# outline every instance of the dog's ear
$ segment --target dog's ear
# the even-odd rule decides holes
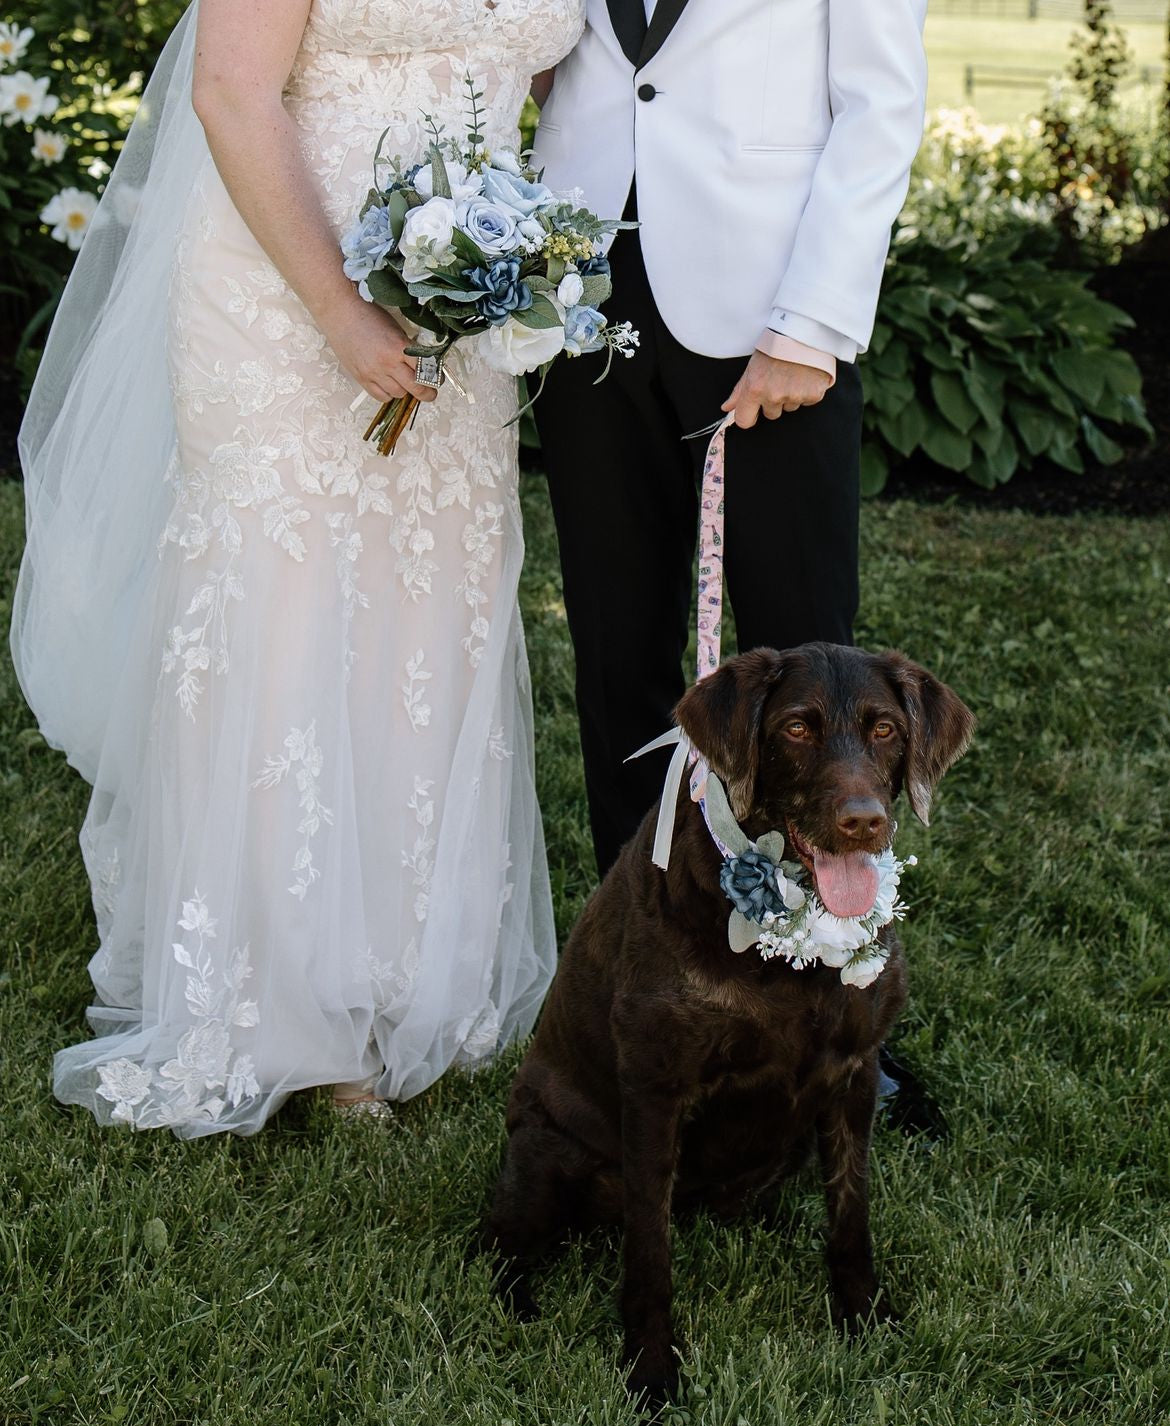
[[[923,668],[898,652],[890,651],[881,656],[907,717],[909,729],[904,776],[912,809],[924,825],[928,825],[933,792],[942,777],[967,749],[975,727],[975,717],[954,691]]]
[[[675,720],[698,751],[726,785],[730,807],[737,820],[743,820],[751,810],[759,765],[759,740],[761,717],[769,694],[779,681],[791,657],[769,649],[757,649],[729,661],[690,688],[676,707]]]

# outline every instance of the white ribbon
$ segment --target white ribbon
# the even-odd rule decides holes
[[[680,727],[676,727],[643,746],[624,761],[629,762],[653,751],[675,744],[675,750],[668,768],[660,805],[652,854],[653,863],[665,871],[668,867],[672,843],[678,795],[689,758],[692,752],[692,746]]]

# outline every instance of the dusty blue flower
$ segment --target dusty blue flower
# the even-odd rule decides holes
[[[736,857],[726,859],[720,871],[720,886],[737,910],[747,919],[759,923],[768,912],[781,919],[787,915],[785,904],[779,889],[775,863],[756,848],[751,847]]]
[[[388,209],[375,204],[342,237],[341,246],[345,259],[343,267],[346,276],[353,281],[362,281],[379,268],[394,246],[394,237],[390,230]]]
[[[611,276],[611,267],[608,258],[605,254],[598,254],[593,257],[578,263],[578,271],[582,277],[595,275],[602,276]]]
[[[581,305],[570,308],[565,314],[565,352],[574,356],[599,351],[605,344],[600,334],[606,325],[605,317],[594,308]]]
[[[489,166],[483,172],[483,191],[486,198],[507,208],[521,217],[529,217],[555,200],[555,195],[542,183],[529,181],[520,175]]]
[[[520,280],[520,262],[515,259],[503,259],[494,263],[489,269],[475,268],[465,269],[464,273],[474,289],[485,293],[476,303],[476,309],[494,325],[503,324],[512,312],[528,310],[532,304],[532,294],[528,284]]]

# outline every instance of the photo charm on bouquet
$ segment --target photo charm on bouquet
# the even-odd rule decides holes
[[[455,342],[474,338],[479,355],[493,369],[521,377],[547,368],[558,357],[608,351],[605,376],[615,353],[631,357],[639,339],[629,322],[611,326],[599,309],[612,293],[609,264],[601,248],[606,235],[637,224],[600,218],[578,204],[578,195],[554,194],[522,157],[512,150],[486,151],[482,129],[481,92],[468,74],[468,128],[464,142],[449,137],[425,114],[433,139],[423,160],[408,166],[402,157],[382,158],[383,134],[374,157],[374,186],[354,223],[341,240],[345,272],[365,299],[391,311],[419,331],[407,354],[416,358],[417,383],[437,389],[447,380],[465,395],[444,361]],[[364,434],[387,456],[415,416],[420,400],[412,394],[383,403]],[[390,182],[380,183],[380,170],[389,167]]]

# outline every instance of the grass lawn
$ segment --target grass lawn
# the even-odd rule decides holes
[[[1036,112],[1046,97],[1047,87],[1043,78],[1025,87],[998,87],[982,82],[978,72],[987,66],[1038,69],[1057,77],[1064,71],[1069,57],[1069,40],[1076,26],[1067,20],[949,15],[928,11],[925,35],[930,68],[928,107],[961,107],[971,103],[988,123],[1010,122]],[[1165,27],[1150,23],[1135,23],[1126,27],[1137,67],[1162,65],[1165,53]],[[1128,102],[1147,103],[1152,111],[1161,99],[1159,86],[1126,88]],[[975,98],[964,95],[964,72],[967,64],[977,66]]]
[[[905,1324],[846,1347],[830,1331],[820,1250],[823,1205],[812,1174],[790,1185],[780,1227],[689,1221],[676,1232],[677,1317],[688,1360],[685,1402],[667,1420],[706,1426],[1030,1426],[1041,1423],[1155,1426],[1170,1402],[1170,1057],[1169,1050],[1170,726],[1170,522],[1030,516],[875,502],[865,509],[863,643],[903,646],[954,683],[981,717],[976,746],[943,786],[931,831],[905,817],[899,847],[922,858],[906,882],[912,999],[895,1049],[930,1082],[953,1129],[936,1147],[881,1128],[874,1157],[874,1225],[880,1267]],[[613,1426],[634,1421],[618,1381],[615,1243],[600,1234],[575,1247],[542,1278],[543,1320],[520,1327],[497,1309],[483,1266],[465,1255],[498,1161],[502,1107],[516,1054],[475,1078],[452,1075],[385,1124],[337,1122],[321,1099],[302,1095],[259,1137],[181,1143],[162,1133],[112,1133],[49,1097],[50,1054],[81,1034],[93,933],[76,839],[86,791],[35,734],[6,668],[0,675],[0,1037],[5,1063],[0,1085],[0,1419],[6,1423],[206,1423],[210,1426],[449,1426]],[[527,479],[529,558],[524,590],[538,708],[539,770],[562,928],[568,927],[590,885],[567,644],[543,483]],[[13,570],[20,541],[19,488],[0,484],[0,569]]]

